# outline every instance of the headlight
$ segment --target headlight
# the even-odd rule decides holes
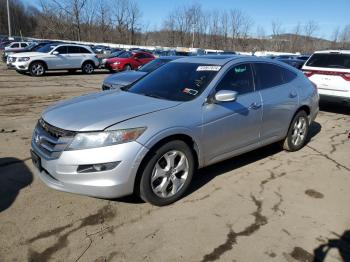
[[[18,62],[24,62],[30,60],[30,57],[20,57],[19,59],[18,57]]]
[[[117,61],[117,62],[112,63],[115,64],[117,65],[121,63]]]
[[[72,150],[94,148],[108,146],[117,144],[124,143],[136,140],[146,129],[146,127],[135,128],[118,130],[111,131],[95,132],[80,133],[76,134],[73,140],[67,149]]]

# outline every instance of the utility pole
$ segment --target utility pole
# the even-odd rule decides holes
[[[10,39],[11,37],[11,26],[10,15],[9,0],[7,0],[7,9],[8,23],[8,33]]]

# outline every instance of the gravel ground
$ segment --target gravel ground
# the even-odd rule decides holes
[[[104,200],[55,191],[47,187],[35,176],[29,153],[31,134],[41,111],[49,105],[65,98],[98,91],[106,72],[100,71],[93,75],[71,74],[64,72],[55,72],[39,78],[19,74],[1,64],[0,69],[0,261],[223,261],[313,261],[315,253],[320,261],[350,261],[350,138],[350,107],[332,104],[322,104],[320,113],[311,127],[309,144],[295,154],[283,151],[275,144],[200,170],[196,174],[188,194],[181,200],[170,206],[160,208],[149,205],[132,196],[114,200]]]

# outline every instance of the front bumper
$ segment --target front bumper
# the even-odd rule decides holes
[[[122,71],[122,65],[120,64],[107,63],[104,65],[106,69],[116,71]]]
[[[21,62],[15,61],[17,62],[12,63],[12,65],[16,70],[21,71],[28,71],[29,65],[29,61],[25,61]]]
[[[137,142],[131,142],[112,146],[90,149],[81,150],[63,151],[58,159],[46,159],[41,153],[34,141],[32,141],[32,149],[40,158],[42,169],[41,173],[37,168],[35,172],[40,179],[48,186],[54,189],[67,192],[103,198],[114,198],[132,194],[134,189],[134,182],[138,168],[142,160],[149,150]],[[120,162],[113,170],[85,173],[78,173],[77,169],[79,165],[85,165],[103,163],[109,162]]]

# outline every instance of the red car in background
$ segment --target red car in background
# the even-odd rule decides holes
[[[130,51],[126,51],[116,57],[110,58],[105,62],[105,68],[111,71],[119,71],[134,70],[143,65],[155,59],[155,57],[151,54],[146,52],[136,51],[138,52]]]

